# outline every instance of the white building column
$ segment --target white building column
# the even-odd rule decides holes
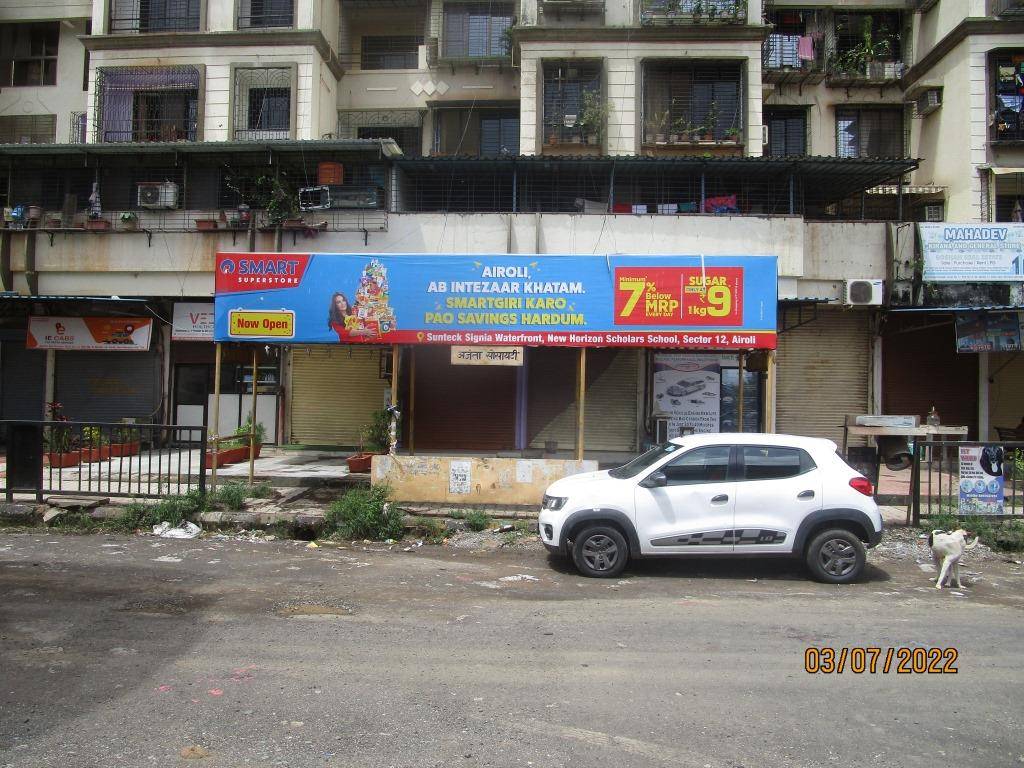
[[[48,411],[47,404],[55,400],[55,359],[56,351],[52,349],[47,349],[45,354],[44,388],[45,392],[42,417],[43,420],[47,420],[51,417]]]
[[[979,352],[978,357],[978,439],[982,441],[988,440],[990,431],[989,422],[989,352]]]

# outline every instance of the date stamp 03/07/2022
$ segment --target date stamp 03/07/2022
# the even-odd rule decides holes
[[[811,674],[841,674],[848,671],[857,674],[895,673],[900,674],[957,674],[958,649],[950,647],[895,647],[851,646],[838,648],[828,647],[808,647],[804,654],[804,670]]]

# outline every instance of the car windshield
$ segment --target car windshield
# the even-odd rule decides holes
[[[635,458],[626,464],[609,471],[609,476],[619,479],[631,478],[641,473],[662,458],[680,449],[682,446],[671,442],[667,442],[651,449]]]

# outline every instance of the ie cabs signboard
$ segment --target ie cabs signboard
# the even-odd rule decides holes
[[[287,341],[306,344],[329,343],[650,347],[709,349],[771,349],[776,347],[777,263],[775,256],[483,255],[435,254],[222,253],[217,256],[215,316],[215,340]]]

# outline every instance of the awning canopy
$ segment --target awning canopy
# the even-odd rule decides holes
[[[383,158],[397,158],[402,156],[402,151],[392,138],[378,139],[346,139],[251,141],[198,142],[179,141],[175,142],[121,142],[54,144],[0,144],[0,157],[10,160],[16,158],[91,157],[174,154],[186,155],[261,154],[275,153],[282,154],[323,154],[328,153],[349,154],[358,153]]]

